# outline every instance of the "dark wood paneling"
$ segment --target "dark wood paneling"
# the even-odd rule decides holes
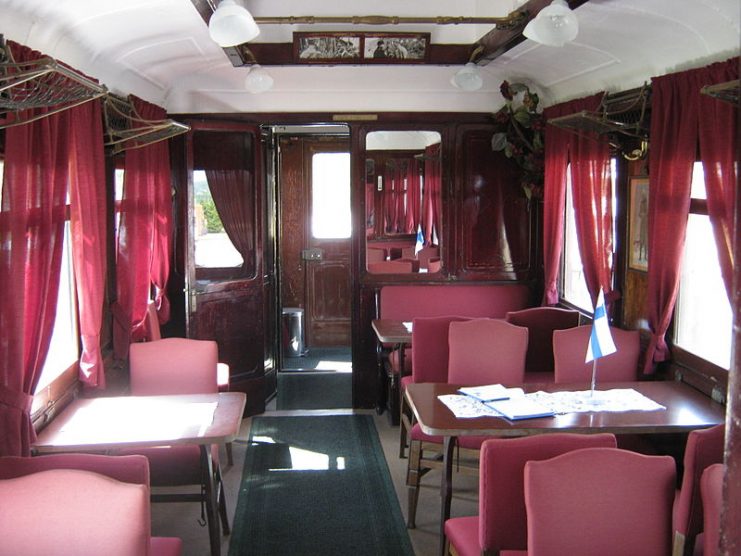
[[[519,170],[514,162],[499,152],[492,151],[491,146],[492,127],[462,129],[457,140],[456,188],[455,203],[457,213],[456,238],[454,244],[458,250],[458,269],[461,278],[513,280],[527,278],[533,268],[532,226],[530,205],[519,183]]]
[[[280,262],[279,266],[281,289],[280,293],[282,307],[302,307],[305,294],[301,251],[305,243],[305,229],[303,218],[305,195],[303,184],[303,143],[299,138],[282,137],[279,141],[279,172],[280,177],[279,214],[280,224],[279,243]]]
[[[311,302],[306,304],[310,313],[308,317],[312,325],[310,329],[310,344],[316,346],[346,346],[351,344],[350,316],[351,312],[351,298],[349,274],[349,242],[345,253],[333,257],[328,248],[323,251],[328,260],[307,262],[307,295]]]

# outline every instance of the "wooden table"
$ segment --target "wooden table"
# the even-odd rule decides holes
[[[444,437],[443,461],[444,465],[441,481],[440,555],[444,550],[444,525],[450,514],[452,490],[452,459],[456,437],[466,435],[490,435],[500,437],[523,436],[553,432],[629,434],[684,433],[696,429],[706,428],[725,422],[725,407],[682,382],[658,381],[654,382],[598,383],[597,391],[615,388],[631,388],[664,406],[667,410],[649,411],[571,413],[552,417],[511,421],[497,417],[486,417],[471,419],[459,419],[438,399],[439,395],[457,393],[458,385],[425,383],[412,383],[406,387],[405,396],[422,431],[430,435],[439,435]],[[548,392],[589,390],[589,385],[583,384],[528,383],[520,386],[527,392],[544,391]]]
[[[201,460],[204,470],[206,495],[211,501],[208,522],[212,556],[220,556],[220,525],[210,445],[233,441],[239,431],[247,396],[239,391],[215,394],[107,397],[76,399],[41,432],[32,447],[34,453],[73,452],[104,452],[167,445],[199,444],[201,453]]]
[[[383,386],[389,418],[392,425],[399,425],[401,398],[400,380],[403,375],[405,360],[405,349],[411,345],[412,333],[404,324],[405,321],[390,319],[374,319],[371,324],[377,338],[379,355],[379,380]],[[400,372],[398,376],[393,373],[384,373],[383,364],[380,352],[384,344],[393,344],[398,351]],[[381,394],[378,398],[384,398]]]

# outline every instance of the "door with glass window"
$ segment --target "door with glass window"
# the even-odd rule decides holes
[[[334,347],[351,345],[351,230],[349,141],[345,138],[313,136],[285,136],[279,140],[280,234],[279,242],[281,291],[280,300],[282,307],[300,307],[304,309],[306,347]]]

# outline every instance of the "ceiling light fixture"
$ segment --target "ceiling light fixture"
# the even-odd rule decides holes
[[[235,46],[249,41],[257,37],[260,31],[253,17],[246,8],[241,5],[235,0],[221,0],[216,9],[209,19],[208,25],[210,37],[221,47]]]
[[[480,89],[483,85],[483,79],[480,72],[479,66],[474,62],[478,56],[482,53],[484,49],[483,45],[479,44],[472,52],[467,63],[451,77],[451,83],[457,88],[467,91],[474,91]]]
[[[270,74],[258,64],[254,64],[248,74],[245,80],[245,87],[248,92],[255,94],[261,93],[267,91],[272,88],[274,81]]]
[[[553,0],[550,5],[541,10],[536,17],[529,22],[523,32],[524,36],[540,44],[551,46],[561,46],[575,39],[578,33],[578,19],[565,0]]]

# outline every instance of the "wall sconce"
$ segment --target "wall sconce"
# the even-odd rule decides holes
[[[551,46],[561,46],[575,39],[578,33],[578,19],[565,0],[553,0],[550,5],[542,9],[535,18],[527,24],[523,32],[524,36],[540,44]]]
[[[245,87],[248,92],[255,94],[261,93],[267,91],[272,88],[274,81],[271,75],[263,68],[258,64],[254,64],[251,68],[245,80]]]
[[[260,31],[253,17],[246,8],[239,4],[234,0],[221,0],[208,22],[209,33],[212,40],[222,47],[235,46],[249,41],[257,37]]]
[[[473,62],[481,53],[484,49],[483,45],[478,45],[472,52],[467,63],[451,77],[451,83],[457,88],[467,91],[474,91],[480,89],[483,85],[483,79],[481,75],[479,66]]]

